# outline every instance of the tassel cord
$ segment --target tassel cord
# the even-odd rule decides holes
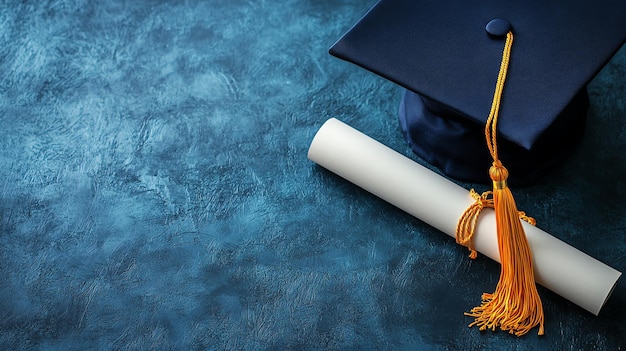
[[[493,182],[493,191],[479,195],[472,190],[471,195],[477,201],[467,209],[457,223],[457,242],[469,248],[471,258],[476,258],[476,253],[472,241],[479,214],[486,207],[494,208],[496,216],[497,239],[501,262],[501,274],[494,293],[483,293],[481,305],[473,308],[466,315],[476,318],[469,326],[478,326],[480,330],[490,330],[494,331],[498,328],[518,336],[523,335],[539,324],[539,336],[544,334],[544,322],[543,307],[536,288],[531,251],[520,220],[525,220],[534,225],[534,219],[527,216],[524,212],[518,211],[512,194],[507,185],[508,171],[502,164],[498,156],[497,133],[497,125],[502,94],[507,74],[514,34],[508,32],[506,40],[490,113],[485,126],[485,135],[487,146],[493,161],[489,174]]]

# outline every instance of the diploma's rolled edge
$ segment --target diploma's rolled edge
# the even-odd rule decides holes
[[[591,312],[595,314],[594,315],[598,316],[602,308],[606,303],[609,299],[614,290],[617,285],[617,283],[622,274],[622,272],[617,271],[617,276],[616,276],[612,286],[611,287],[608,291],[603,302],[602,303],[597,309],[597,311],[593,311]]]
[[[602,307],[606,304],[622,273],[590,256],[581,251],[574,248],[545,232],[537,228],[533,227],[531,231],[535,230],[540,232],[552,239],[558,241],[592,260],[597,263],[598,269],[602,270],[604,278],[601,287],[597,286],[594,292],[595,296],[591,302],[585,298],[579,299],[579,297],[572,299],[576,294],[572,295],[565,291],[559,291],[550,286],[538,279],[538,283],[555,292],[593,314],[598,315]],[[354,131],[362,134],[362,133],[335,118],[329,118],[319,129],[312,141],[307,155],[310,160],[353,183],[355,182],[340,172],[341,168],[346,165],[334,165],[326,164],[325,158],[330,157],[328,149],[325,149],[325,143],[330,143],[336,146],[342,144],[344,139],[337,136],[337,130]],[[499,262],[497,253],[487,254],[487,256]],[[378,144],[378,142],[364,134],[365,137]],[[403,210],[415,215],[405,208],[399,207]],[[479,236],[481,230],[477,230],[476,236]],[[389,200],[383,197],[382,199],[389,202]],[[372,192],[370,189],[364,188],[367,191]],[[442,232],[448,235],[453,235],[450,233]],[[346,144],[347,148],[352,145]],[[380,197],[380,194],[373,194]],[[523,226],[527,223],[522,222]],[[356,185],[363,187],[357,183]],[[429,225],[433,225],[427,221]]]
[[[335,118],[329,118],[320,126],[309,146],[307,154],[307,158],[312,161],[316,162],[318,164],[320,163],[315,159],[314,154],[314,150],[317,144],[317,142],[320,137],[321,136],[326,125],[338,121],[340,121]]]
[[[315,156],[316,154],[316,148],[319,143],[319,139],[325,135],[324,131],[328,128],[332,127],[333,124],[341,125],[346,127],[350,127],[348,125],[334,117],[331,117],[324,122],[320,127],[314,136],[310,144],[307,155],[308,159],[323,167],[324,167]]]

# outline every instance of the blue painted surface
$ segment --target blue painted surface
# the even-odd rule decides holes
[[[372,5],[372,1],[345,0],[227,1],[101,1],[60,0],[43,2],[5,2],[0,9],[0,270],[0,349],[84,350],[93,349],[146,350],[288,349],[499,350],[624,350],[626,327],[626,288],[622,279],[598,318],[540,287],[546,314],[546,335],[516,338],[502,332],[484,333],[465,327],[470,321],[462,313],[479,303],[480,294],[495,288],[500,267],[483,257],[473,262],[450,238],[315,165],[305,155],[314,133],[328,117],[337,117],[412,158],[395,117],[401,89],[373,75],[329,56],[326,49]],[[565,166],[542,184],[514,190],[519,207],[535,217],[542,228],[621,271],[626,270],[626,159],[625,84],[626,51],[622,50],[590,85],[592,104],[586,138]]]

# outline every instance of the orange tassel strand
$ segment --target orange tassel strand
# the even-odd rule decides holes
[[[475,231],[478,216],[484,207],[493,208],[493,200],[488,198],[491,192],[486,192],[480,195],[471,188],[470,195],[477,201],[467,209],[459,220],[456,229],[456,242],[461,245],[468,247],[470,253],[469,257],[473,259],[477,258],[477,252],[474,247],[472,240],[472,236]]]
[[[489,171],[493,184],[493,191],[478,195],[472,190],[472,196],[477,200],[461,217],[457,226],[457,242],[468,247],[471,252],[470,257],[475,258],[476,254],[471,240],[479,213],[485,207],[494,208],[496,216],[497,238],[501,264],[501,274],[494,293],[485,293],[482,297],[482,304],[464,315],[476,318],[469,326],[478,326],[480,330],[500,328],[518,336],[523,335],[539,324],[539,336],[544,334],[544,317],[542,304],[536,288],[531,251],[520,220],[524,219],[534,225],[534,220],[518,210],[511,192],[507,185],[508,171],[502,164],[498,157],[496,138],[496,129],[502,91],[507,72],[513,38],[513,34],[508,32],[491,110],[485,129],[487,145],[493,159],[493,164]]]

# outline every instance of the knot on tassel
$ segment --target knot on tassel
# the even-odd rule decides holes
[[[507,169],[503,166],[500,160],[495,160],[492,165],[489,171],[490,178],[495,182],[504,182],[508,179],[509,175],[509,173]]]

